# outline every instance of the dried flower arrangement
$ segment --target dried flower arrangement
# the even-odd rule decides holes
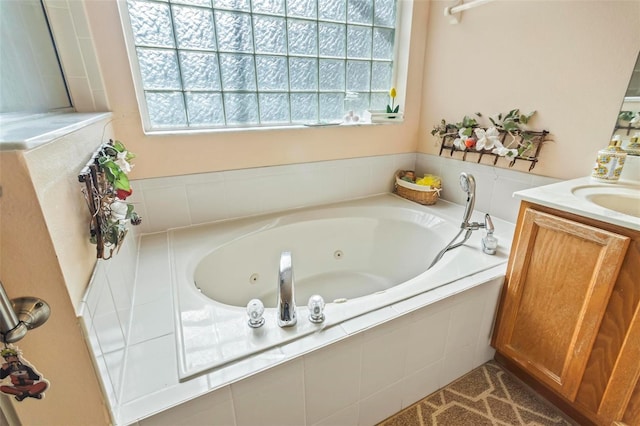
[[[518,158],[531,162],[530,170],[535,166],[541,146],[549,132],[545,131],[534,131],[529,129],[527,125],[536,112],[534,111],[527,114],[521,113],[519,109],[514,109],[505,114],[501,113],[494,117],[488,117],[492,126],[482,127],[474,117],[465,116],[462,121],[455,123],[448,123],[444,119],[432,129],[431,134],[438,137],[441,141],[440,155],[445,148],[451,149],[451,155],[458,150],[464,152],[463,161],[468,152],[476,152],[480,154],[478,163],[485,154],[494,155],[494,165],[501,156],[511,160],[509,166],[513,166]],[[482,114],[476,113],[477,118],[482,118]]]
[[[136,156],[127,150],[122,142],[110,140],[108,144],[103,144],[94,154],[79,176],[79,181],[86,184],[82,190],[88,205],[91,214],[90,231],[90,241],[97,245],[97,258],[109,259],[118,251],[127,233],[129,224],[136,225],[141,224],[141,218],[134,210],[134,205],[125,201],[133,192],[128,178],[128,174],[134,166],[129,162]]]

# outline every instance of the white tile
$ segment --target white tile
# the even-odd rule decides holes
[[[362,341],[361,336],[355,336],[331,345],[307,355],[304,358],[304,376],[306,415],[307,424],[313,424],[324,418],[337,413],[348,406],[357,402],[359,398],[360,388],[360,368],[362,348]]]
[[[323,204],[345,200],[349,198],[347,189],[345,185],[346,179],[346,172],[344,167],[335,165],[327,166],[323,165],[314,172],[318,183],[318,191],[314,195],[313,204]]]
[[[124,366],[125,351],[123,347],[122,349],[113,352],[107,353],[103,355],[107,371],[116,394],[120,394],[122,381],[122,377]]]
[[[227,179],[224,184],[225,192],[223,201],[226,206],[228,217],[232,218],[237,217],[241,217],[254,215],[258,213],[260,208],[260,199],[257,195],[256,185],[259,179],[255,178],[246,178],[236,177],[243,175],[239,174],[228,175]]]
[[[303,355],[326,346],[328,342],[335,342],[347,336],[346,332],[341,327],[330,327],[318,331],[303,338],[295,340],[284,345],[280,346],[280,348],[283,354],[288,357],[293,357]]]
[[[61,57],[61,61],[65,66],[65,75],[67,79],[79,77],[86,78],[86,74],[81,55],[78,55],[79,48],[71,15],[69,8],[48,8],[48,18],[56,37],[56,43]]]
[[[372,187],[371,189],[373,194],[388,192],[392,191],[395,180],[395,174],[397,171],[395,160],[392,156],[371,157],[371,171],[370,180]]]
[[[470,345],[450,353],[446,353],[443,361],[442,376],[442,386],[444,386],[459,378],[473,369],[474,363],[474,345]]]
[[[531,186],[532,187],[536,187],[548,185],[560,182],[560,179],[555,178],[551,177],[536,175],[532,175]]]
[[[441,378],[443,360],[439,360],[426,366],[423,368],[414,372],[403,380],[402,391],[402,408],[405,408],[436,391],[442,387]]]
[[[96,111],[93,99],[93,95],[88,78],[86,77],[69,77],[66,79],[69,86],[70,93],[71,91],[74,108],[79,111],[88,112]]]
[[[491,205],[491,199],[496,183],[497,175],[490,170],[486,170],[482,171],[479,170],[470,172],[473,175],[476,182],[475,201],[475,210],[482,212],[489,212]],[[464,193],[458,185],[458,190]]]
[[[365,196],[373,193],[373,187],[370,180],[371,166],[363,159],[360,161],[356,161],[349,167],[345,169],[345,187],[347,198],[356,198]]]
[[[483,288],[475,288],[464,293],[465,298],[459,303],[452,308],[448,333],[446,344],[446,354],[452,353],[470,345],[475,346],[480,330],[481,320],[483,316],[485,300]]]
[[[84,298],[85,299],[87,308],[90,316],[94,316],[104,287],[108,286],[107,282],[106,261],[98,259],[90,282]]]
[[[501,291],[505,279],[501,277],[494,280],[490,283],[483,285],[485,289],[485,296],[486,300],[477,341],[477,345],[475,351],[474,366],[478,366],[494,357],[495,351],[490,344],[494,324]]]
[[[407,347],[408,333],[408,328],[401,325],[404,320],[400,318],[367,331],[364,336],[362,360],[361,398],[365,398],[386,386],[399,380],[403,377]]]
[[[403,382],[397,382],[362,400],[360,403],[358,424],[363,426],[376,424],[402,409],[402,390]]]
[[[206,377],[200,376],[179,384],[177,383],[159,389],[155,392],[141,396],[141,397],[121,405],[119,414],[120,424],[130,424],[137,420],[140,420],[156,413],[164,412],[183,403],[203,395],[208,392]]]
[[[143,179],[135,181],[138,187],[143,190],[156,189],[164,188],[169,192],[175,189],[179,189],[179,187],[183,187],[191,178],[187,175],[182,175],[178,176],[173,176],[153,178]]]
[[[110,107],[106,92],[103,90],[92,90],[92,94],[96,112],[104,111],[108,111]]]
[[[313,426],[339,426],[356,425],[358,421],[359,411],[359,404],[353,404],[342,410],[324,419],[317,423],[313,424]]]
[[[173,333],[174,329],[173,317],[174,317],[171,293],[165,291],[164,296],[145,304],[137,305],[133,311],[131,329],[129,340],[130,345],[136,344],[141,342]]]
[[[394,155],[394,162],[396,170],[416,170],[416,157],[417,157],[416,153],[407,153],[405,154],[398,154]]]
[[[278,426],[295,426],[305,424],[304,405],[303,365],[302,359],[296,359],[231,385],[237,426],[273,425]]]
[[[530,185],[521,181],[501,179],[496,183],[491,200],[491,208],[489,212],[492,215],[510,222],[515,223],[517,219],[517,215],[520,202],[512,196],[514,192],[525,189],[529,189]]]
[[[88,316],[80,316],[80,322],[84,335],[86,339],[89,344],[89,348],[93,354],[97,355],[96,356],[101,354],[101,350],[93,322],[92,318]]]
[[[106,361],[102,355],[95,357],[95,365],[98,372],[98,376],[103,392],[106,397],[107,402],[109,406],[113,409],[117,408],[118,402],[117,394],[114,388],[109,375],[109,370],[107,367]]]
[[[461,161],[449,160],[448,164],[442,168],[440,176],[442,181],[442,190],[440,196],[444,199],[461,205],[465,205],[466,195],[461,189],[459,184],[461,172],[465,171],[464,165]]]
[[[77,37],[91,37],[91,32],[88,26],[88,21],[84,9],[84,4],[81,2],[73,0],[68,2],[69,10],[71,14]]]
[[[118,257],[116,256],[110,260],[114,262],[107,273],[107,278],[116,310],[129,309],[132,303],[132,298],[135,275],[126,268],[127,263],[124,259],[124,257]]]
[[[177,368],[177,361],[175,349],[175,340],[173,335],[168,335],[152,340],[148,340],[138,344],[129,346],[128,351],[126,369],[124,376],[122,398],[125,403],[175,385],[178,383]]]
[[[223,219],[228,217],[226,206],[224,202],[225,192],[225,183],[221,181],[219,182],[212,182],[196,184],[190,184],[186,186],[187,198],[188,196],[192,224],[198,224],[210,222]]]
[[[410,324],[408,333],[407,352],[405,375],[409,375],[413,374],[427,365],[432,364],[443,357],[447,338],[451,310],[442,310],[429,315],[427,315],[415,321]]]
[[[380,309],[355,317],[341,323],[340,326],[349,334],[353,334],[370,328],[376,325],[386,321],[398,315],[397,313],[392,307],[385,307]]]
[[[274,348],[229,364],[214,370],[206,376],[208,380],[210,389],[216,389],[224,385],[235,382],[241,379],[246,378],[261,371],[266,370],[271,367],[284,362],[288,357],[283,354],[280,348]]]
[[[78,41],[82,55],[90,88],[94,92],[97,90],[104,90],[100,73],[99,65],[95,54],[96,50],[94,46],[91,38],[78,38]],[[72,2],[74,3],[83,4],[79,2]]]
[[[191,221],[186,191],[184,186],[177,186],[169,189],[161,187],[144,189],[144,196],[147,213],[148,224],[147,228],[148,232],[164,231],[170,228],[185,226],[189,225]]]
[[[229,387],[225,387],[216,391],[206,394],[148,418],[139,421],[139,426],[172,426],[176,425],[189,426],[199,426],[207,424],[213,424],[217,426],[235,426],[235,421],[230,389]]]
[[[140,243],[140,251],[136,284],[135,286],[134,305],[145,304],[163,297],[170,293],[171,287],[170,279],[171,275],[167,237],[165,233],[146,235],[141,238]]]
[[[120,321],[116,311],[112,311],[107,313],[95,315],[93,323],[101,350],[104,353],[116,351],[125,348],[125,339],[121,327]]]

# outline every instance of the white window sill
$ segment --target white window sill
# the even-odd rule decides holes
[[[52,113],[28,114],[0,114],[0,151],[19,150],[28,150],[52,141],[88,125],[110,116],[111,113],[86,113],[64,112],[56,112]]]
[[[295,124],[283,126],[265,126],[243,127],[231,127],[231,126],[215,128],[184,128],[168,129],[144,130],[145,135],[153,136],[172,135],[207,134],[207,133],[228,132],[265,131],[302,129],[306,128],[349,127],[358,127],[385,124],[402,124],[404,121],[403,117],[398,119],[391,119],[372,122],[370,121],[362,121],[346,123],[347,122],[321,122],[315,123]]]

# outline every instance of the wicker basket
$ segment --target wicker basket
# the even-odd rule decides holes
[[[423,205],[432,205],[436,203],[439,197],[440,187],[435,188],[414,184],[401,179],[405,175],[406,171],[399,171],[396,175],[395,192],[400,196],[411,201],[413,201]]]

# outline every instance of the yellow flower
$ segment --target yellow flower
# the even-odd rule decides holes
[[[392,87],[389,92],[389,94],[391,98],[395,98],[396,96],[396,89],[393,87]]]

